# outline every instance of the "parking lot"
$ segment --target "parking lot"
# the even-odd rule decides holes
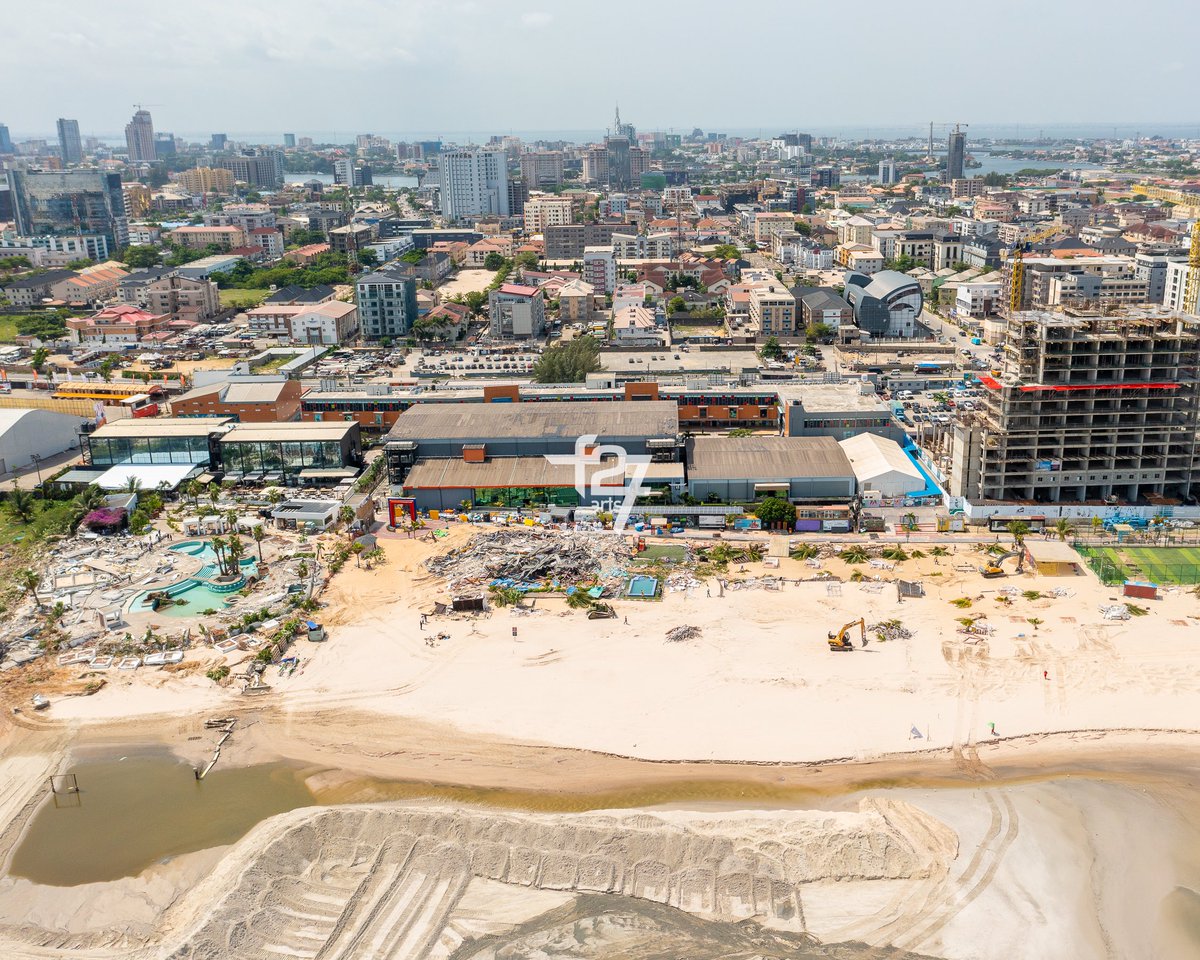
[[[680,373],[706,371],[727,371],[735,373],[747,368],[754,369],[759,366],[759,360],[753,349],[724,351],[701,351],[693,347],[688,349],[679,347],[640,351],[601,351],[600,357],[605,370],[616,372],[631,372]]]

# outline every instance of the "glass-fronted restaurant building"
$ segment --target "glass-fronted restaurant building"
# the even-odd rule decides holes
[[[178,465],[189,464],[202,467],[215,467],[218,462],[218,440],[235,425],[233,419],[228,417],[202,418],[130,418],[111,421],[81,436],[91,464],[95,469],[126,465]]]
[[[323,423],[288,422],[239,425],[221,437],[219,447],[221,465],[227,477],[266,475],[278,475],[287,479],[310,480],[329,479],[337,475],[354,476],[363,463],[359,425],[355,422],[340,421]]]

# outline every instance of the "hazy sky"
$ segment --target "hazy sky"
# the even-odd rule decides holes
[[[56,117],[78,118],[84,134],[119,134],[137,102],[149,103],[158,130],[179,133],[476,131],[598,129],[609,124],[614,101],[639,129],[785,129],[929,123],[1200,122],[1194,49],[1186,53],[1169,39],[1192,35],[1200,22],[1200,0],[1011,0],[996,3],[858,2],[762,0],[506,0],[60,0],[50,3],[5,2],[3,57],[0,61],[0,119],[17,135],[52,134]]]

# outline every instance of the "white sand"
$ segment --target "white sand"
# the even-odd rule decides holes
[[[1196,598],[1181,590],[1151,605],[1150,615],[1122,622],[1104,622],[1097,607],[1117,594],[1088,575],[1067,578],[1017,577],[989,581],[953,570],[952,562],[978,564],[980,554],[905,562],[894,572],[923,579],[929,595],[899,603],[891,585],[874,594],[859,584],[845,583],[840,596],[829,596],[823,584],[788,585],[781,591],[751,590],[671,593],[661,602],[617,601],[620,620],[589,620],[557,599],[540,599],[532,616],[501,610],[482,620],[433,620],[420,631],[419,612],[448,597],[442,582],[425,574],[420,562],[473,532],[458,528],[436,547],[405,538],[382,540],[391,562],[372,571],[346,568],[327,595],[331,639],[321,645],[297,644],[304,668],[290,679],[267,678],[279,691],[273,702],[298,712],[341,707],[457,725],[463,731],[653,759],[791,761],[854,758],[988,741],[992,722],[1000,738],[1073,729],[1192,728],[1200,677],[1186,665],[1196,659]],[[97,720],[231,703],[232,694],[196,675],[148,689],[143,677],[90,698],[55,703],[55,717]],[[916,636],[847,653],[829,653],[825,633],[861,615],[871,622],[898,617]],[[964,646],[955,618],[985,612],[996,630],[984,646]],[[1045,591],[1064,585],[1073,597],[998,604],[995,592],[1004,585]],[[664,642],[665,631],[682,623],[701,626],[702,639],[674,644]],[[783,576],[812,576],[810,567],[785,559]],[[968,611],[951,605],[952,598],[981,596]],[[441,630],[450,637],[431,649],[425,639]],[[1043,620],[1036,632],[1026,617]]]

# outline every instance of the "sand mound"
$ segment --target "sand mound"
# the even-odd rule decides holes
[[[657,902],[715,921],[760,918],[803,929],[801,886],[826,879],[918,879],[943,875],[958,846],[952,830],[903,803],[876,800],[855,813],[809,812],[705,818],[693,815],[595,814],[577,816],[508,814],[420,807],[371,806],[297,811],[266,823],[240,843],[230,862],[193,899],[217,899],[171,957],[177,960],[211,960],[232,956],[250,960],[280,956],[338,958],[427,956],[444,937],[455,907],[473,879],[479,878],[532,889],[608,895]]]

